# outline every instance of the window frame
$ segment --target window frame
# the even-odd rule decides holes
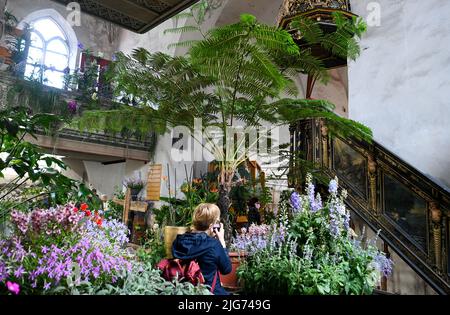
[[[45,63],[47,51],[53,53],[66,57],[68,61],[67,66],[71,71],[75,69],[77,62],[79,49],[78,46],[78,39],[72,27],[63,16],[53,9],[43,9],[31,13],[20,22],[18,26],[19,29],[23,29],[29,25],[31,26],[38,21],[48,19],[56,25],[64,37],[64,38],[58,35],[50,38],[46,41],[41,31],[31,29],[42,42],[43,46],[42,48],[37,47],[30,44],[30,48],[38,49],[42,51],[41,59],[39,65],[42,67]],[[53,40],[59,40],[64,44],[67,49],[67,54],[47,49],[47,47]],[[57,69],[52,70],[44,68],[41,74],[42,75],[47,71],[54,71],[60,73],[64,73],[64,68],[62,71]],[[26,66],[35,67],[35,63],[29,63],[27,55]],[[57,85],[60,86],[55,88],[61,87],[58,81]],[[48,85],[53,87],[53,85],[47,84]]]

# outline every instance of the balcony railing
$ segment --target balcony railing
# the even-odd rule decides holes
[[[352,139],[344,139],[330,136],[324,121],[317,119],[300,121],[291,127],[291,156],[296,152],[303,152],[303,158],[323,168],[325,173],[331,178],[337,176],[342,187],[348,190],[349,194],[347,205],[375,231],[381,230],[381,238],[432,287],[440,294],[450,294],[450,258],[449,254],[450,234],[450,192],[385,148],[376,142],[370,144]],[[300,166],[297,159],[292,158],[290,164],[290,186],[301,186]]]
[[[59,131],[57,135],[59,139],[68,139],[88,143],[92,143],[143,151],[149,152],[154,146],[156,142],[156,133],[151,133],[138,138],[132,135],[125,136],[116,134],[117,135],[112,135],[100,132],[83,132],[79,130],[69,129],[66,128]],[[31,83],[11,75],[6,72],[0,72],[0,109],[4,107],[8,106],[8,94],[13,86],[19,83],[20,84],[31,84]],[[43,86],[43,93],[53,93],[58,95],[63,100],[66,108],[56,108],[51,112],[57,115],[60,111],[63,112],[67,107],[67,102],[81,96],[76,92],[56,89],[52,87]],[[101,100],[99,109],[105,110],[115,108],[118,104],[109,98],[100,96]],[[86,104],[81,103],[79,105],[82,111]],[[26,105],[21,103],[19,100],[19,104]]]

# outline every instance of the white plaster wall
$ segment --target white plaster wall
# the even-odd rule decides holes
[[[377,27],[369,27],[367,34],[362,38],[362,56],[349,66],[349,112],[350,118],[360,121],[372,128],[376,140],[424,173],[450,187],[450,120],[450,1],[434,0],[377,0],[381,7],[381,25]],[[367,5],[370,1],[352,1],[353,12],[364,17],[368,16]]]
[[[84,13],[81,13],[81,26],[72,26],[77,36],[78,41],[83,44],[86,49],[88,48],[95,54],[101,51],[104,55],[104,58],[111,59],[113,54],[117,49],[119,41],[119,36],[121,28],[103,20]],[[65,18],[67,17],[70,12],[66,10],[66,7],[58,3],[48,0],[9,0],[7,4],[8,10],[17,17],[20,22],[23,19],[29,14],[35,11],[45,9],[54,9]]]
[[[109,165],[104,165],[99,162],[89,161],[83,161],[86,170],[88,175],[88,181],[90,185],[97,190],[98,195],[106,194],[110,199],[116,190],[122,189],[122,183],[124,179],[126,170],[126,163],[115,164]]]

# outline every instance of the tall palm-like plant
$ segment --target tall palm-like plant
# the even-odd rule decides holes
[[[370,130],[359,123],[339,117],[333,113],[334,106],[329,101],[296,99],[297,90],[293,77],[301,73],[309,73],[325,81],[327,76],[321,61],[314,57],[309,49],[300,49],[288,32],[275,27],[258,23],[254,16],[242,14],[240,22],[211,30],[205,36],[204,40],[193,42],[188,55],[180,57],[172,57],[162,53],[150,53],[142,48],[137,49],[129,56],[120,53],[111,70],[118,92],[133,96],[137,107],[108,112],[86,112],[81,120],[102,129],[125,111],[128,126],[133,125],[136,129],[145,124],[164,131],[166,127],[185,126],[193,131],[196,117],[202,119],[202,127],[206,137],[202,139],[193,134],[194,139],[206,147],[220,164],[219,189],[219,206],[222,212],[222,219],[226,226],[230,226],[228,210],[231,203],[229,195],[236,168],[248,158],[249,151],[255,149],[256,143],[248,143],[243,136],[234,146],[220,145],[228,140],[234,139],[234,134],[230,134],[229,127],[241,125],[245,128],[256,127],[268,122],[274,126],[288,124],[303,118],[323,117],[328,120],[330,130],[345,135],[351,135],[368,140],[372,137]],[[298,21],[297,26],[306,39],[347,57],[356,58],[359,52],[354,36],[363,29],[360,21],[349,22],[336,17],[338,35],[334,39],[324,35],[314,24],[307,21]],[[212,127],[219,131],[215,136],[210,131]],[[134,117],[130,112],[139,113]],[[227,232],[230,239],[231,228]],[[287,94],[290,98],[282,97]]]

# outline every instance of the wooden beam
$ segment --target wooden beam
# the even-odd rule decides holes
[[[133,19],[137,20],[144,23],[148,23],[149,20],[153,20],[159,18],[160,14],[156,12],[148,10],[147,8],[143,7],[129,1],[117,0],[93,0],[104,7],[121,13],[128,16]]]
[[[120,158],[130,159],[148,162],[150,159],[149,152],[139,150],[94,143],[88,142],[83,142],[71,139],[55,138],[48,136],[38,135],[36,139],[28,135],[24,139],[29,142],[37,145],[43,148],[51,149],[54,154],[57,154],[58,150],[73,152],[80,152],[86,154],[90,154]]]

